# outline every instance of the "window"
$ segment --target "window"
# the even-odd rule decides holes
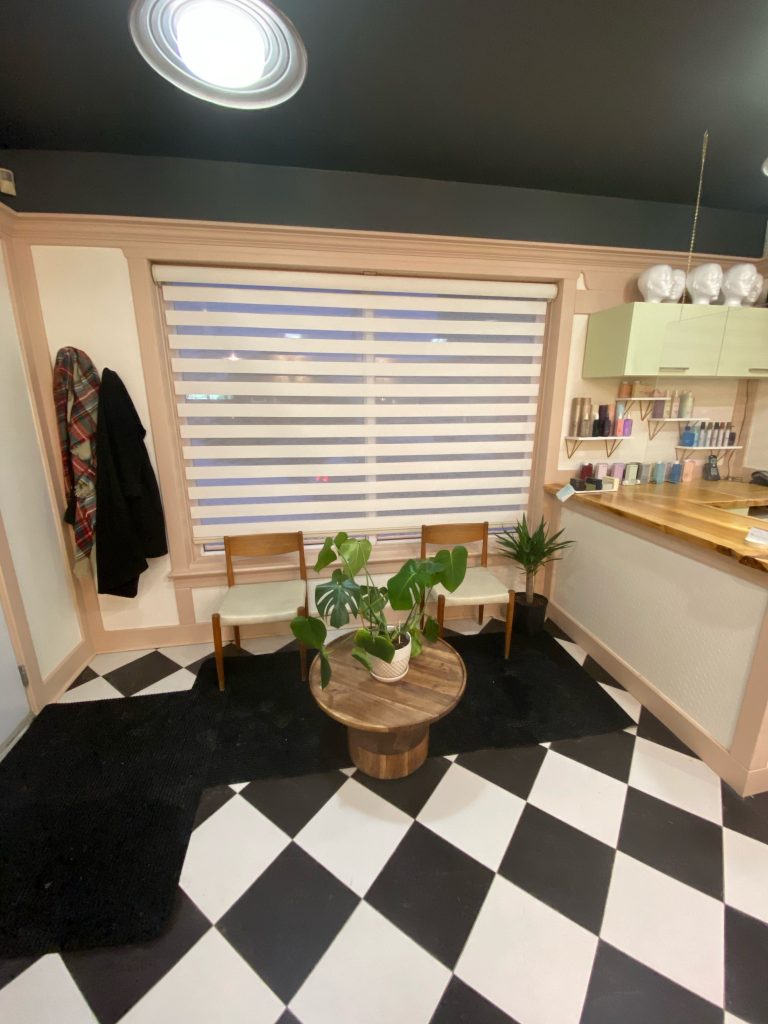
[[[155,266],[154,274],[162,289],[194,540],[208,547],[226,534],[300,529],[313,536],[338,529],[384,537],[416,530],[423,523],[487,519],[494,524],[514,522],[527,506],[547,302],[556,292],[552,285],[193,267]]]

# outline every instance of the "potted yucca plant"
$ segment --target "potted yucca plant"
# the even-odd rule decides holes
[[[344,628],[357,616],[364,624],[357,630],[351,656],[364,665],[373,676],[381,681],[396,682],[406,674],[411,656],[416,657],[421,653],[424,642],[434,642],[439,636],[438,622],[424,611],[433,587],[439,583],[450,592],[456,590],[465,577],[468,550],[461,546],[439,551],[428,559],[408,559],[384,587],[377,586],[367,570],[372,548],[371,541],[351,538],[345,532],[325,539],[314,568],[317,573],[337,562],[329,580],[316,586],[315,600],[319,616],[296,616],[289,625],[294,635],[305,646],[319,650],[322,688],[331,681],[331,668],[325,643],[327,636],[326,620],[333,628]],[[384,614],[388,605],[395,612],[405,613],[401,621],[390,623]]]
[[[540,632],[546,619],[548,600],[544,595],[535,593],[535,581],[538,571],[545,565],[560,558],[560,553],[575,542],[561,539],[563,529],[551,534],[543,517],[535,529],[531,532],[525,513],[516,527],[502,531],[497,540],[503,554],[519,564],[525,572],[526,580],[525,593],[517,593],[515,599],[514,627],[517,631],[529,634]]]

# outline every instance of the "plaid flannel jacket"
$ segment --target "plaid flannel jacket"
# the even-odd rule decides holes
[[[80,576],[88,571],[90,554],[94,541],[96,518],[96,458],[95,441],[100,378],[89,357],[84,352],[68,346],[57,353],[53,379],[53,393],[56,411],[65,485],[68,503],[64,520],[74,526],[75,539],[75,573]]]

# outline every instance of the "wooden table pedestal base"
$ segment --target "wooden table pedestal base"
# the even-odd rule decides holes
[[[388,733],[375,732],[348,728],[348,741],[350,755],[354,764],[364,773],[375,778],[391,780],[405,777],[417,770],[424,762],[427,756],[429,740],[429,724],[421,724],[411,727],[404,727]]]

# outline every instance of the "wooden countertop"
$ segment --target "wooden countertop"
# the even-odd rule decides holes
[[[768,505],[768,488],[741,482],[724,481],[708,482],[699,481],[689,484],[674,484],[621,486],[618,491],[578,492],[569,499],[569,507],[584,503],[666,533],[712,549],[743,564],[768,573],[768,548],[746,542],[745,537],[751,527],[768,529],[768,520],[734,514],[729,509]],[[563,485],[547,485],[544,489],[553,496]]]

